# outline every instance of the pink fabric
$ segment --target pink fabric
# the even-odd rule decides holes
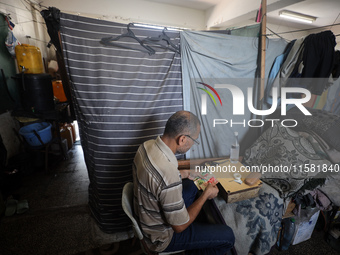
[[[321,210],[326,211],[332,210],[332,203],[329,199],[321,190],[317,189],[316,189],[309,193],[313,196],[313,197],[317,207]]]

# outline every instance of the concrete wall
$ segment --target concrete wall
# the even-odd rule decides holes
[[[54,50],[47,48],[47,44],[50,41],[44,21],[39,12],[23,0],[1,0],[0,5],[0,13],[10,14],[11,20],[15,25],[13,32],[16,38],[22,43],[33,45],[40,48],[43,59],[47,61],[54,58],[55,56]],[[0,116],[0,134],[7,150],[7,157],[9,158],[19,153],[20,143],[12,128],[19,130],[19,123],[13,119],[11,115],[12,106],[8,104],[1,107]],[[1,55],[1,68],[5,70],[5,76],[7,80],[8,88],[14,98],[16,89],[14,89],[15,83],[11,76],[18,72],[16,61],[11,58],[3,42],[0,44],[1,50],[4,54]],[[9,72],[4,65],[16,65],[13,68],[13,72]],[[0,99],[3,103],[5,99],[6,93],[0,93]],[[8,26],[4,21],[3,26]]]
[[[40,48],[43,57],[46,61],[50,59],[54,59],[55,54],[53,49],[46,48],[50,39],[47,33],[47,30],[43,19],[38,10],[36,10],[25,1],[15,0],[1,0],[0,7],[0,12],[10,14],[11,20],[15,25],[13,32],[16,37],[21,43],[33,45]]]
[[[144,0],[101,0],[99,5],[97,1],[87,0],[82,0],[81,5],[79,0],[61,0],[57,1],[49,0],[44,0],[41,5],[48,6],[54,6],[64,12],[123,23],[127,23],[132,22],[184,28],[195,30],[225,29],[227,28],[253,24],[256,13],[259,7],[258,1],[250,0],[242,0],[242,4],[237,0],[222,1],[217,5],[205,11],[171,5]],[[271,6],[271,10],[279,8],[286,5],[291,4],[292,0],[268,0],[268,6]],[[268,23],[268,26],[276,32],[291,31],[297,29],[287,26]],[[299,38],[308,34],[307,32],[302,32],[282,36],[289,40]],[[298,2],[302,0],[293,0]]]
[[[101,0],[98,5],[98,1],[88,0],[75,1],[65,0],[46,0],[41,3],[46,6],[55,6],[63,12],[72,13],[78,13],[83,16],[88,16],[123,23],[128,23],[132,22],[159,25],[173,27],[187,28],[197,30],[205,29],[204,20],[204,11],[198,10],[177,6],[160,3],[144,0]]]
[[[64,12],[113,21],[121,23],[129,23],[131,22],[183,28],[196,30],[217,29],[222,29],[253,24],[256,13],[259,7],[259,1],[249,0],[225,0],[205,11],[158,2],[150,0],[102,0],[98,1],[88,0],[45,0],[38,2],[42,5],[36,5],[36,9],[52,6],[57,8]],[[27,43],[36,45],[41,49],[45,58],[53,58],[53,51],[52,53],[46,49],[46,45],[49,39],[46,35],[46,29],[42,23],[43,21],[38,11],[27,4],[28,0],[3,0],[0,4],[0,11],[10,12],[15,24],[16,22],[15,34],[22,43]],[[287,6],[296,5],[304,0],[267,0],[268,11],[270,12],[267,20],[268,26],[276,32],[291,31],[297,30],[297,27],[290,26],[289,23],[285,23],[277,24],[282,21],[274,20],[277,15],[271,15],[275,10],[279,10]],[[302,32],[282,35],[289,40],[299,38],[312,32]],[[30,0],[30,1],[36,4],[36,0]],[[31,39],[26,38],[27,34]],[[193,0],[192,5],[196,4]]]

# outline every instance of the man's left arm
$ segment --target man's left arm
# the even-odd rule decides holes
[[[179,170],[181,175],[181,178],[184,179],[189,178],[190,174],[190,170]]]
[[[200,172],[196,172],[195,170],[190,170],[186,169],[188,170],[179,170],[181,175],[181,178],[183,179],[190,178],[188,179],[193,180],[197,177],[199,177],[203,178]]]

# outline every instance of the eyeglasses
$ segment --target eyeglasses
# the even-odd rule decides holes
[[[189,135],[183,135],[187,137],[188,137],[192,140],[198,145],[200,144],[198,140],[197,142],[197,138],[196,140],[194,139]]]

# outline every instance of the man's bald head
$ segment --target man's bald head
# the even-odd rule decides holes
[[[196,133],[199,126],[200,126],[200,122],[196,115],[188,111],[178,111],[169,118],[166,124],[165,128],[164,135],[168,136],[172,138],[176,138],[179,135],[191,135]]]

